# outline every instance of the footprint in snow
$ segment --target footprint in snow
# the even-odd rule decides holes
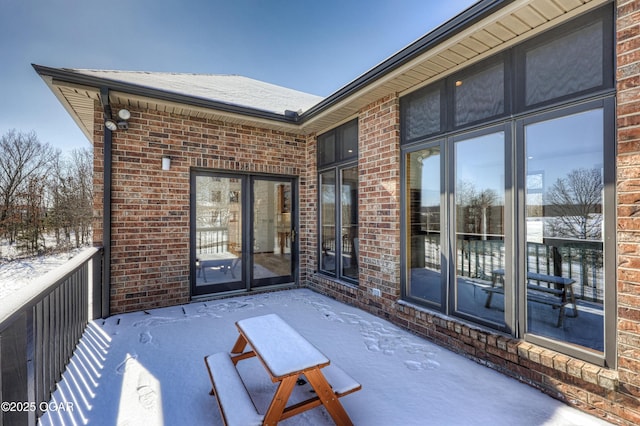
[[[147,410],[151,409],[155,407],[157,403],[157,394],[154,389],[150,386],[146,384],[142,384],[138,386],[137,391],[140,404]]]
[[[137,354],[130,355],[128,354],[124,361],[123,361],[117,366],[115,370],[117,374],[122,375],[126,372],[127,368],[127,364],[137,359]]]
[[[409,360],[405,360],[405,366],[410,370],[414,371],[418,371],[427,369],[431,370],[439,368],[440,364],[436,361],[427,359],[429,360],[422,362]]]
[[[143,344],[147,344],[151,342],[152,340],[152,336],[149,331],[145,331],[145,332],[140,333],[139,338],[139,342]]]

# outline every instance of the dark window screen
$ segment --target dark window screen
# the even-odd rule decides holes
[[[603,26],[601,21],[574,32],[566,36],[530,50],[525,54],[526,90],[525,101],[527,106],[535,104],[603,85]]]
[[[414,139],[419,137],[436,133],[441,131],[441,104],[440,89],[435,89],[410,98],[406,101],[404,114],[406,134],[406,139]]]
[[[504,87],[504,64],[501,62],[489,68],[464,78],[459,79],[455,81],[455,125],[460,126],[469,123],[503,114],[505,110],[504,100],[505,96]]]

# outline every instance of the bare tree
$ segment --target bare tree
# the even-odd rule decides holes
[[[28,133],[23,133],[10,130],[0,138],[0,234],[9,239],[11,243],[16,241],[17,234],[21,226],[24,209],[32,207],[21,205],[25,202],[24,195],[30,193],[31,186],[35,182],[43,185],[43,178],[48,173],[49,167],[56,154],[48,144],[40,142],[34,132]]]
[[[74,239],[73,246],[79,247],[87,243],[90,239],[90,234],[93,211],[92,170],[92,153],[86,149],[72,151],[70,159],[60,158],[55,162],[49,188],[50,200],[50,207],[48,215],[48,221],[49,229],[55,234],[57,245],[71,245],[71,239]]]
[[[602,235],[602,202],[603,182],[601,171],[596,168],[589,169],[579,168],[571,171],[564,177],[557,180],[547,195],[547,203],[550,209],[548,216],[554,217],[549,221],[551,235],[558,237],[583,239],[600,240]]]
[[[46,186],[44,182],[47,176],[41,176],[33,175],[22,185],[22,189],[18,194],[20,217],[17,236],[18,248],[23,252],[31,254],[34,253],[41,253],[46,250],[45,233],[45,219],[46,215],[45,196]]]
[[[482,239],[487,239],[487,235],[496,232],[492,227],[492,223],[491,219],[492,213],[492,208],[499,203],[499,197],[495,190],[488,188],[478,191],[473,183],[465,180],[457,182],[456,195],[456,202],[458,206],[458,225],[463,227],[464,231],[469,233],[480,234]]]

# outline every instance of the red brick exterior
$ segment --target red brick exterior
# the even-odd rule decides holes
[[[640,423],[640,222],[637,216],[639,211],[640,157],[640,0],[617,1],[616,45],[617,67],[616,73],[617,87],[617,124],[618,128],[617,179],[618,202],[617,207],[617,246],[618,250],[617,291],[618,322],[617,349],[621,402],[626,403],[625,417],[634,421],[636,425]]]
[[[186,303],[190,300],[189,277],[190,173],[192,168],[198,168],[298,176],[306,161],[305,137],[298,135],[146,110],[136,110],[129,107],[132,114],[127,131],[112,132],[112,170],[111,313],[118,313]],[[97,223],[96,229],[100,229],[102,212],[102,161],[103,143],[101,119],[96,124],[95,188]],[[171,157],[171,170],[161,171],[162,156]],[[95,244],[102,244],[102,232],[97,232],[94,238]],[[98,107],[97,116],[102,116]]]
[[[189,215],[190,169],[197,168],[289,175],[299,177],[299,283],[384,318],[461,354],[535,387],[571,405],[616,424],[627,425],[640,424],[640,223],[638,218],[640,195],[640,0],[620,1],[616,3],[617,69],[617,315],[617,367],[607,369],[402,302],[400,296],[401,203],[400,198],[400,128],[399,95],[391,93],[359,111],[359,286],[341,283],[317,273],[318,191],[316,161],[316,135],[285,133],[145,110],[132,110],[129,131],[113,133],[113,154],[111,306],[113,314],[189,302]],[[96,244],[102,244],[100,226],[102,211],[102,109],[96,104],[95,162]],[[171,171],[161,171],[160,162],[165,154],[172,158]],[[382,297],[373,297],[372,288],[381,290]]]

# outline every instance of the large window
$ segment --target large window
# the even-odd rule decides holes
[[[408,153],[405,167],[406,175],[408,212],[407,223],[408,228],[407,255],[410,276],[407,292],[409,296],[429,303],[440,308],[446,297],[444,294],[442,260],[443,253],[442,228],[442,215],[441,146],[441,142],[437,141],[414,151]]]
[[[352,121],[318,137],[319,196],[320,214],[319,257],[319,270],[324,273],[349,282],[357,283],[359,246],[358,227],[358,171],[356,162],[358,153],[358,134],[357,121]]]
[[[486,293],[476,290],[488,280],[494,270],[504,267],[504,248],[505,164],[505,131],[501,128],[476,135],[453,138],[453,148],[455,167],[455,177],[453,183],[455,226],[455,266],[456,272],[455,297],[455,310],[463,315],[476,317],[502,325],[504,321],[504,301],[497,301],[497,309],[483,309]]]
[[[446,313],[461,317],[599,364],[613,362],[614,354],[605,330],[615,327],[615,281],[613,244],[615,205],[613,65],[609,7],[576,20],[401,99],[403,192],[404,196],[403,298]],[[433,114],[439,102],[441,112]]]
[[[593,108],[562,114],[553,113],[530,118],[519,123],[519,136],[524,158],[524,190],[525,272],[529,278],[526,295],[527,307],[526,331],[543,336],[560,339],[599,351],[604,351],[604,305],[605,291],[603,230],[604,220],[603,202],[604,196],[604,107]],[[556,312],[550,311],[540,298],[541,294],[552,293],[552,289],[566,299],[557,306]],[[563,279],[550,282],[536,279],[541,276],[561,277]]]

